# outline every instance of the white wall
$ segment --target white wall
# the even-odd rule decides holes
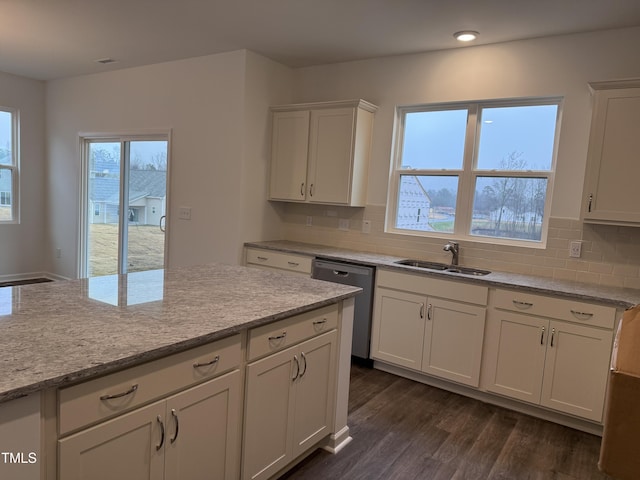
[[[556,217],[579,218],[585,168],[591,109],[588,82],[640,76],[640,64],[638,50],[640,43],[640,27],[574,35],[553,37],[412,55],[389,57],[361,61],[298,69],[294,73],[295,102],[363,98],[381,107],[375,116],[374,136],[368,194],[368,205],[384,205],[386,200],[392,141],[394,110],[397,105],[533,96],[564,96],[564,104],[556,177],[551,216]]]
[[[263,133],[267,128],[266,117],[254,118],[248,123],[244,116],[282,93],[279,81],[286,80],[288,72],[245,51],[227,53],[54,81],[47,83],[47,123],[49,207],[48,213],[50,237],[48,253],[50,271],[66,277],[76,277],[77,267],[80,170],[79,132],[131,132],[165,129],[172,129],[171,173],[168,218],[169,266],[187,265],[215,261],[235,263],[239,258],[242,240],[240,222],[255,226],[263,214],[266,180],[256,194],[261,200],[259,204],[252,198],[242,199],[244,175],[254,161],[259,172],[265,157]],[[182,206],[192,207],[192,220],[178,220],[176,211]],[[248,71],[262,77],[259,87],[246,77]],[[58,260],[53,254],[58,247],[64,251]],[[261,237],[260,228],[256,228],[256,236]],[[269,83],[273,73],[275,84]]]
[[[45,86],[43,82],[0,72],[0,105],[19,109],[21,131],[19,148],[20,152],[20,224],[0,224],[0,277],[10,278],[15,275],[34,273],[39,273],[45,270],[44,254],[45,236],[45,175],[46,171],[44,130],[45,104]]]

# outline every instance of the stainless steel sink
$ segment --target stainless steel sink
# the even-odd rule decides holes
[[[469,267],[464,267],[457,266],[451,267],[446,269],[447,272],[463,274],[465,275],[482,276],[487,275],[491,273],[491,271],[473,268]]]
[[[396,261],[395,264],[403,265],[431,270],[442,271],[467,275],[478,276],[482,276],[492,273],[489,271],[470,267],[458,266],[454,266],[442,263],[411,259],[406,259],[404,260]]]
[[[397,264],[415,267],[428,269],[435,270],[444,270],[448,269],[451,265],[435,262],[424,261],[420,260],[407,259],[394,262]]]

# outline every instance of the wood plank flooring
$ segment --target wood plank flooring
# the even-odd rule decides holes
[[[610,478],[597,470],[600,444],[599,437],[451,393],[383,372],[353,365],[351,376],[349,411],[349,424],[353,441],[335,456],[319,449],[281,478],[289,480],[310,479],[381,480],[444,479],[486,479],[585,480]]]

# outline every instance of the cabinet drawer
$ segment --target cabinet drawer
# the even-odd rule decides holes
[[[338,324],[338,305],[331,305],[326,307],[289,318],[253,329],[249,331],[248,355],[250,360],[278,351],[312,337],[336,328]]]
[[[312,258],[308,257],[262,249],[247,248],[246,253],[246,263],[251,266],[257,265],[265,267],[281,269],[310,275],[312,267]]]
[[[58,396],[59,406],[59,431],[61,436],[87,425],[97,422],[194,384],[239,366],[242,359],[240,335],[239,334],[183,352],[176,354],[59,390]]]
[[[495,308],[534,315],[564,320],[576,323],[613,329],[616,311],[615,307],[606,306],[565,299],[555,298],[515,291],[503,290],[498,289],[492,292],[493,304]]]

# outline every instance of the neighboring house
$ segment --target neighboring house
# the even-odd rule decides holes
[[[127,213],[129,222],[144,225],[159,225],[161,216],[165,215],[166,195],[166,172],[154,170],[131,170],[129,182],[129,209]],[[119,186],[119,178],[104,172],[108,176],[92,175],[90,182],[89,204],[90,210],[90,223],[118,223],[120,211]]]
[[[412,230],[429,231],[435,230],[429,224],[429,214],[431,206],[431,201],[425,189],[417,176],[409,175],[403,175],[401,180],[398,198],[398,212],[396,222],[396,228]]]
[[[11,206],[11,194],[12,188],[10,171],[6,170],[0,170],[0,206]]]

